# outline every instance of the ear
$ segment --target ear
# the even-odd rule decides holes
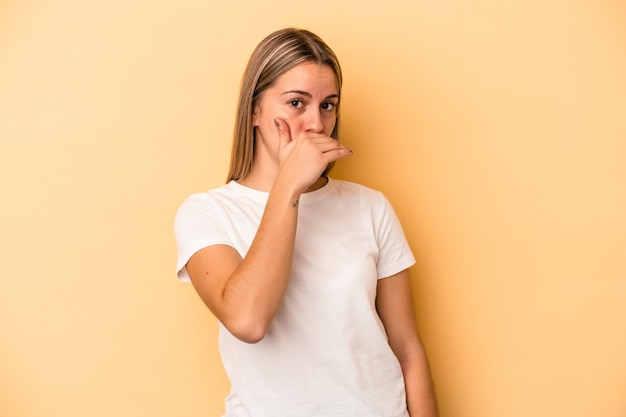
[[[253,127],[257,127],[259,126],[258,115],[259,111],[259,107],[258,104],[256,105],[254,105],[252,115],[252,123]]]

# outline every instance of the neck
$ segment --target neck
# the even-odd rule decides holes
[[[305,192],[311,192],[319,189],[326,185],[329,182],[328,177],[320,177],[310,186],[309,187]]]
[[[253,189],[260,191],[268,192],[272,189],[273,181],[269,181],[261,179],[257,176],[249,175],[244,178],[236,181],[240,184]],[[305,193],[315,191],[325,186],[329,182],[328,177],[320,177],[312,184],[306,189]]]

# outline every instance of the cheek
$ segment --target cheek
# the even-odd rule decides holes
[[[254,113],[252,119],[254,127],[255,126],[263,127],[267,129],[269,127],[275,127],[274,122],[274,118],[280,118],[288,122],[289,120],[289,115],[274,106],[267,104],[263,105],[265,106],[260,106],[256,112]]]
[[[337,119],[335,114],[333,114],[324,119],[325,135],[330,135],[332,132],[336,124]]]

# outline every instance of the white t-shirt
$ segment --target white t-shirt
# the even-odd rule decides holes
[[[407,417],[404,383],[400,366],[388,343],[384,328],[375,308],[377,280],[404,270],[415,262],[396,215],[388,201],[381,193],[353,183],[331,179],[321,189],[301,195],[291,277],[282,305],[262,341],[249,345],[234,337],[220,324],[219,347],[225,369],[232,385],[231,392],[226,399],[226,417]],[[232,182],[210,191],[190,196],[181,206],[176,216],[175,229],[178,246],[177,274],[180,280],[189,280],[185,265],[195,252],[210,245],[225,244],[233,246],[244,258],[255,235],[269,194]]]

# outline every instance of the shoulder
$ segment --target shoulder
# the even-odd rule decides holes
[[[337,195],[343,196],[342,203],[347,205],[355,212],[367,213],[373,219],[375,223],[384,223],[392,220],[397,217],[393,206],[383,192],[357,183],[340,180],[333,180],[334,185]]]
[[[381,191],[368,187],[364,185],[348,181],[332,179],[336,194],[360,201],[369,205],[386,204],[387,199]]]
[[[246,190],[242,186],[232,180],[231,182],[209,190],[192,194],[183,201],[181,208],[189,206],[208,206],[223,201],[231,201],[236,202],[244,199],[250,196],[246,196]]]
[[[193,193],[183,200],[179,207],[179,211],[194,207],[198,207],[210,205],[214,199],[216,195],[218,195],[222,187],[218,187],[218,188],[202,192]]]
[[[364,185],[357,183],[344,180],[331,179],[335,188],[340,192],[362,195],[367,196],[382,196],[382,193],[379,191]]]
[[[203,213],[214,211],[215,207],[219,205],[219,201],[231,201],[236,200],[237,197],[231,184],[226,184],[207,191],[195,193],[190,195],[182,202],[178,208],[176,218],[189,217],[194,217]]]

